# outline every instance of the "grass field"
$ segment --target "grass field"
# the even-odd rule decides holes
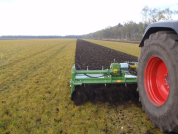
[[[92,133],[90,134],[99,133],[121,133],[121,127],[123,127],[122,133],[140,133],[144,134],[148,132],[157,133],[161,133],[159,129],[153,126],[150,120],[147,120],[146,115],[141,109],[141,104],[137,105],[130,102],[126,102],[122,104],[112,106],[108,103],[104,103],[92,104],[89,102],[81,106],[75,106],[70,97],[70,90],[71,68],[74,63],[75,59],[76,39],[46,39],[40,40],[0,40],[0,133],[5,134],[13,134],[17,133],[21,134],[28,133],[34,134],[39,133],[48,133],[52,134],[65,133]],[[125,48],[131,51],[134,46],[127,44]],[[114,48],[113,42],[107,45]],[[115,50],[119,49],[119,43]],[[139,53],[139,49],[135,49]],[[140,55],[138,54],[131,54],[134,55]]]

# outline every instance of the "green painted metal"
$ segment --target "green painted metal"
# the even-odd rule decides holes
[[[110,66],[110,70],[113,72],[113,76],[119,76],[121,74],[120,69],[120,64],[116,63],[112,63]]]
[[[75,68],[75,64],[72,68],[72,78],[70,82],[71,90],[71,95],[75,90],[75,86],[79,85],[88,84],[123,84],[133,83],[137,83],[136,77],[137,79],[136,72],[134,75],[129,73],[129,63],[116,63],[111,63],[110,68],[111,69],[99,70],[76,70]],[[134,65],[138,65],[138,63],[136,62],[134,62]],[[121,64],[122,64],[122,68],[121,65]]]

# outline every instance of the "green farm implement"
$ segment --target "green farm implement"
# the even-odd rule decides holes
[[[115,60],[114,63],[111,63],[110,68],[111,69],[99,70],[88,70],[90,69],[84,70],[76,70],[75,65],[72,68],[72,78],[70,82],[71,84],[71,95],[75,89],[75,86],[89,84],[115,84],[113,83],[121,84],[125,84],[125,85],[133,83],[137,83],[137,79],[136,81],[137,75],[136,68],[138,64],[137,62],[131,62],[119,63],[115,63]]]

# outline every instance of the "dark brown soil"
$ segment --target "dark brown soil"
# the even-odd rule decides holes
[[[118,62],[121,63],[122,63],[125,61],[137,61],[137,57],[121,52],[115,50],[99,45],[89,42],[82,40],[77,40],[76,52],[75,57],[75,63],[79,64],[83,70],[86,70],[88,65],[88,69],[91,70],[101,70],[103,65],[104,69],[108,69],[110,68],[110,64],[113,63],[114,59]],[[79,69],[77,65],[76,67],[78,69]]]
[[[95,103],[101,102],[102,103],[108,102],[111,104],[117,104],[121,102],[125,102],[130,100],[134,102],[132,103],[137,103],[138,101],[138,94],[136,90],[137,86],[137,84],[129,84],[125,85],[115,84],[107,84],[106,86],[103,84],[97,84],[93,85],[88,85],[76,86],[75,90],[72,95],[72,99],[76,105],[81,105],[88,101]],[[125,61],[137,61],[137,57],[133,56],[105,47],[89,42],[82,40],[77,39],[77,42],[75,59],[75,63],[79,64],[82,70],[86,70],[88,65],[88,70],[101,70],[103,65],[104,69],[110,68],[110,64],[114,62],[114,58],[117,62],[122,63]],[[80,69],[77,64],[75,69],[79,70]]]

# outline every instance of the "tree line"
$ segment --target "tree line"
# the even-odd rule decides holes
[[[170,20],[172,19],[172,15],[177,14],[178,14],[178,10],[173,11],[168,8],[164,9],[154,8],[150,8],[147,6],[146,6],[142,9],[141,13],[142,17],[142,22],[137,23],[132,21],[128,21],[123,24],[119,23],[118,25],[112,27],[108,27],[104,29],[91,33],[84,35],[83,34],[83,38],[90,39],[101,39],[99,40],[106,39],[112,39],[125,40],[140,41],[142,38],[145,30],[148,25],[155,22],[162,20]]]

